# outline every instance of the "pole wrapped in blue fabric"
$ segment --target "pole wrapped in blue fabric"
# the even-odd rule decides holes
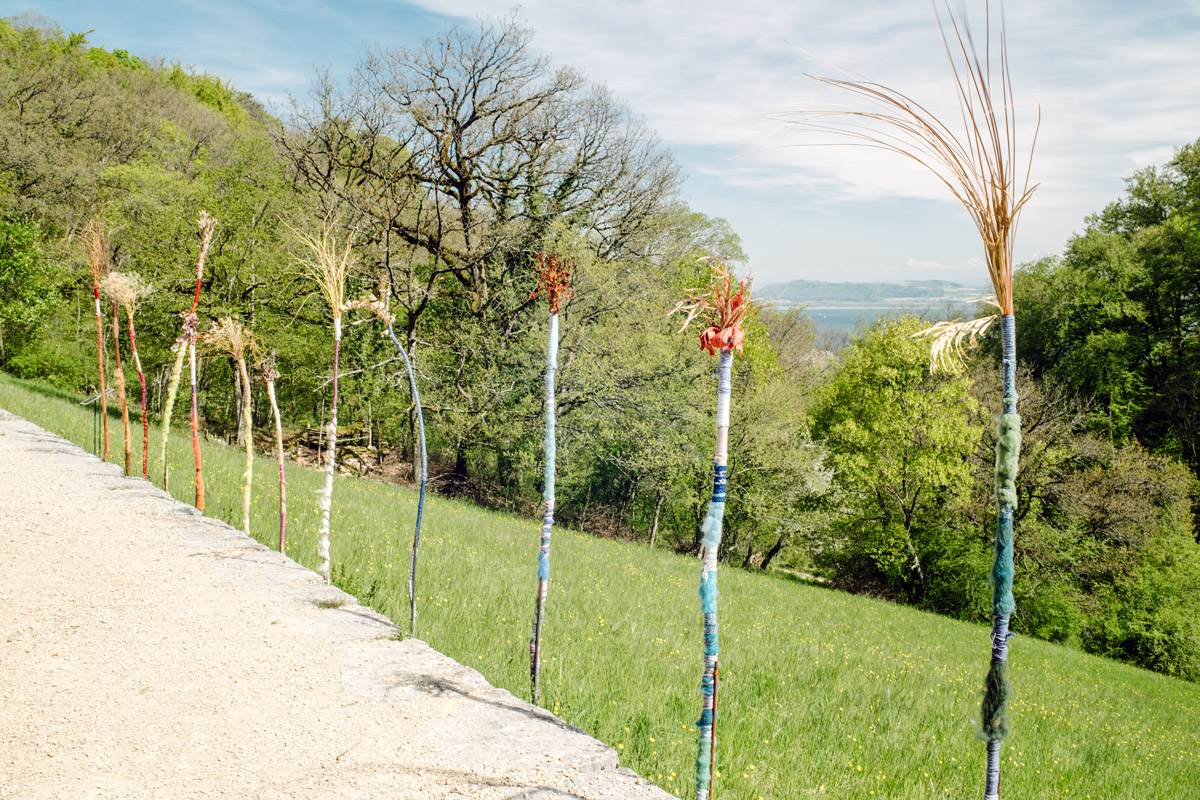
[[[731,400],[733,350],[741,352],[745,336],[743,323],[750,310],[750,293],[745,281],[735,281],[733,274],[722,262],[714,261],[708,287],[689,290],[672,312],[687,311],[684,327],[699,316],[708,324],[698,337],[703,350],[718,356],[716,442],[713,463],[713,489],[706,515],[701,525],[701,569],[699,591],[703,619],[704,665],[701,682],[701,714],[697,724],[699,731],[696,767],[696,800],[709,800],[716,771],[715,763],[717,704],[719,689],[719,650],[717,604],[717,569],[726,501],[728,445]]]
[[[732,349],[721,349],[718,364],[718,391],[717,442],[713,468],[714,476],[712,493],[706,516],[701,526],[702,540],[701,554],[702,558],[699,593],[703,618],[704,644],[704,667],[701,684],[702,711],[697,725],[699,730],[696,783],[696,800],[706,800],[709,796],[714,771],[716,701],[719,685],[719,649],[717,603],[717,560],[722,536],[727,484],[727,449],[731,394]]]

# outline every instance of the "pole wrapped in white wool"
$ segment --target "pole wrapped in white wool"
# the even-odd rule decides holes
[[[244,357],[237,359],[243,386],[243,422],[245,429],[245,460],[243,476],[243,532],[250,536],[250,510],[252,494],[253,466],[252,396],[249,376]]]
[[[188,343],[188,351],[191,387],[191,410],[190,421],[195,469],[195,506],[202,514],[205,507],[205,496],[198,428],[198,396],[196,350],[194,337]]]
[[[337,433],[338,367],[342,330],[341,319],[339,315],[334,320],[334,365],[330,423],[328,428],[327,451],[324,486],[318,500],[318,505],[321,517],[318,553],[322,563],[322,575],[326,583],[330,583],[330,518],[332,491],[336,457],[335,453]]]
[[[545,423],[544,512],[538,559],[538,588],[535,607],[535,615],[530,645],[531,667],[531,696],[534,703],[540,702],[540,666],[541,654],[540,645],[544,611],[547,597],[550,572],[550,547],[555,508],[556,432],[555,379],[559,341],[559,315],[552,312],[550,316],[545,381],[546,392],[545,409]]]

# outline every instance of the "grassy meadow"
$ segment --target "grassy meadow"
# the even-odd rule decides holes
[[[979,796],[984,760],[974,729],[989,645],[989,629],[800,583],[785,577],[725,568],[721,575],[721,656],[716,797],[725,800],[824,798],[962,798]],[[603,540],[556,527],[544,643],[542,688],[545,707],[619,750],[623,763],[682,798],[692,794],[702,650],[697,561],[631,543]],[[1003,748],[1003,796],[1008,800],[1056,798],[1188,798],[1200,796],[1200,686],[1042,642],[1021,638],[1012,643],[1013,733]],[[528,697],[528,646],[540,523],[434,497],[427,502],[419,575],[418,637],[520,696]],[[334,486],[332,552],[336,582],[365,603],[407,626],[407,573],[416,495],[408,489],[338,476]],[[93,416],[74,396],[0,375],[0,406],[93,450]],[[315,569],[319,471],[288,466],[289,556]],[[242,452],[210,442],[203,448],[209,514],[240,526]],[[272,455],[256,458],[252,533],[271,547],[278,545],[277,472]],[[190,444],[185,420],[179,419],[170,449],[172,493],[190,503],[193,490]],[[111,455],[118,463],[123,450],[120,423],[110,424]]]

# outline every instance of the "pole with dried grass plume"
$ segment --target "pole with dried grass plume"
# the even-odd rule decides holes
[[[696,800],[707,800],[710,796],[715,769],[717,702],[719,683],[719,655],[717,601],[717,561],[721,539],[727,487],[728,436],[730,417],[733,350],[741,352],[745,335],[742,324],[750,307],[750,293],[745,281],[735,282],[732,272],[721,262],[712,262],[712,273],[709,286],[687,290],[687,295],[670,313],[683,312],[687,314],[682,330],[698,317],[707,325],[699,337],[702,348],[712,355],[718,355],[717,420],[713,491],[702,526],[701,567],[699,592],[703,617],[705,653],[701,685],[702,709],[699,721],[699,745],[696,766]]]
[[[417,611],[416,606],[416,576],[424,502],[428,478],[428,464],[423,413],[414,369],[408,354],[396,336],[394,330],[394,317],[384,301],[371,296],[364,300],[354,301],[346,304],[347,310],[356,308],[372,312],[386,327],[386,335],[390,338],[404,362],[410,381],[410,385],[417,417],[421,467],[419,493],[407,588],[410,602],[410,634],[415,637],[417,633],[416,624]]]
[[[983,241],[987,266],[999,311],[1002,346],[1003,399],[998,424],[994,484],[998,510],[992,571],[993,615],[989,670],[985,683],[980,735],[986,743],[984,800],[999,800],[1001,743],[1010,730],[1008,709],[1012,691],[1008,676],[1009,619],[1015,608],[1012,590],[1013,566],[1013,513],[1017,500],[1015,486],[1021,435],[1015,386],[1016,355],[1012,281],[1013,242],[1020,214],[1037,186],[1030,184],[1030,170],[1041,114],[1030,138],[1027,155],[1018,152],[1017,110],[1014,102],[1002,14],[1000,19],[999,48],[992,49],[992,10],[988,4],[985,54],[981,59],[966,22],[957,20],[947,7],[949,27],[937,13],[939,27],[952,70],[963,130],[957,133],[912,98],[867,79],[814,78],[820,84],[850,98],[855,105],[784,112],[788,121],[810,131],[834,135],[854,144],[891,151],[924,166],[940,180],[968,212]],[[963,338],[982,335],[988,322],[976,321],[938,326],[924,332],[934,338],[932,361],[936,364],[951,352],[960,351]]]
[[[550,310],[545,378],[545,424],[544,445],[545,453],[543,505],[544,510],[538,559],[537,588],[534,617],[529,648],[532,702],[536,704],[540,699],[540,674],[541,640],[550,571],[550,547],[555,508],[556,446],[556,409],[555,378],[559,340],[559,314],[562,302],[570,299],[573,293],[570,284],[571,269],[568,261],[555,254],[543,252],[536,253],[536,270],[538,277],[538,287],[531,295],[535,300],[539,293],[546,295]]]
[[[190,425],[195,466],[195,506],[200,512],[204,511],[205,497],[198,429],[198,391],[196,353],[196,344],[199,322],[197,311],[202,284],[203,268],[207,252],[217,221],[202,210],[197,221],[201,241],[197,267],[197,280],[193,304],[184,322],[184,329],[188,336],[188,352],[191,387],[191,406]]]
[[[243,532],[250,536],[250,508],[252,492],[253,458],[252,408],[251,401],[252,393],[245,357],[255,346],[252,332],[246,326],[226,315],[199,337],[206,350],[219,352],[233,358],[236,363],[242,383],[242,422],[245,432],[245,464],[243,476],[243,503],[242,526]]]
[[[199,322],[197,311],[201,289],[205,259],[217,221],[202,210],[197,221],[200,238],[200,247],[197,262],[197,273],[193,304],[189,311],[180,313],[182,331],[170,348],[176,355],[168,381],[167,397],[163,410],[160,456],[163,470],[163,489],[169,489],[169,464],[167,456],[170,426],[185,357],[191,355],[192,389],[193,398],[192,411],[192,425],[193,449],[196,461],[196,494],[198,510],[203,511],[203,488],[198,441],[198,422],[195,399],[195,360],[194,347],[198,334]]]
[[[108,267],[109,232],[97,217],[91,217],[83,229],[83,242],[88,254],[92,269],[95,310],[97,326],[97,349],[100,399],[104,441],[102,456],[102,460],[107,461],[109,457],[109,448],[107,402],[107,394],[105,377],[103,329],[103,318],[100,299],[102,279],[107,275]]]
[[[279,471],[279,509],[280,527],[279,552],[286,555],[286,531],[287,523],[285,457],[283,442],[281,419],[275,392],[275,384],[280,376],[277,366],[276,354],[273,352],[259,363],[258,370],[266,386],[274,421]]]
[[[141,393],[140,398],[141,417],[143,430],[143,446],[142,455],[143,477],[148,479],[148,457],[149,423],[147,412],[147,394],[145,378],[137,348],[135,323],[134,317],[139,300],[151,292],[153,288],[136,273],[111,272],[104,281],[106,292],[115,302],[125,309],[131,353],[139,379]]]
[[[171,350],[176,354],[169,377],[167,391],[167,397],[163,407],[162,419],[160,425],[161,439],[160,456],[163,472],[163,491],[169,490],[169,464],[167,458],[167,451],[171,418],[176,400],[182,371],[182,367],[187,354],[189,336],[195,335],[194,329],[189,334],[187,320],[188,314],[180,314],[184,319],[184,331],[171,346]]]
[[[326,222],[319,235],[312,235],[293,229],[294,234],[307,251],[300,264],[306,276],[316,283],[320,292],[330,307],[333,323],[334,354],[330,422],[328,428],[324,486],[317,502],[321,515],[318,550],[322,563],[322,575],[326,583],[330,583],[330,522],[333,482],[336,460],[339,355],[342,335],[342,317],[345,310],[345,286],[347,277],[354,263],[352,235],[343,242],[339,240],[333,223]]]

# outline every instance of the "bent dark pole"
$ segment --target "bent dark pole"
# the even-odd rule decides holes
[[[409,376],[412,394],[417,416],[421,458],[421,470],[419,495],[408,582],[408,591],[410,603],[410,634],[416,636],[416,596],[415,581],[422,520],[428,473],[428,466],[423,416],[415,374],[410,360],[404,348],[395,335],[393,328],[389,325],[386,332],[403,358]]]

